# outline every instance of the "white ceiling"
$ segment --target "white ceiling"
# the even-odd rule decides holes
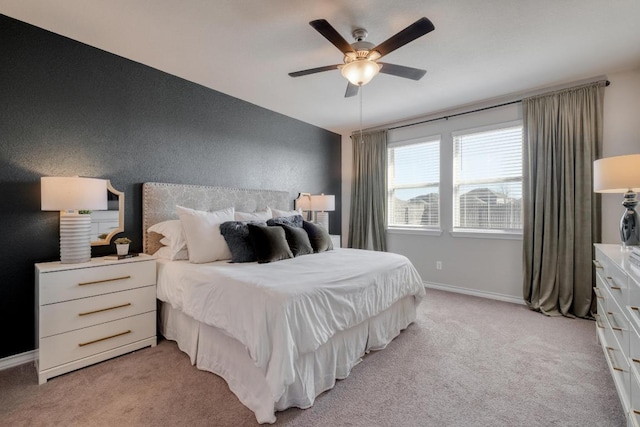
[[[368,41],[378,44],[424,15],[435,24],[435,30],[385,57],[384,61],[429,70],[419,82],[381,74],[363,88],[363,122],[365,128],[394,122],[464,105],[607,74],[640,66],[640,0],[321,0],[0,0],[1,13],[200,84],[258,105],[338,133],[347,134],[360,127],[359,97],[344,99],[346,81],[337,70],[296,78],[288,77],[287,72],[340,63],[343,54],[307,24],[311,20],[325,18],[351,43],[351,30],[361,26],[369,31]]]

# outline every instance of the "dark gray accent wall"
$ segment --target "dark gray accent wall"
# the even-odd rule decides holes
[[[298,192],[335,194],[338,202],[341,194],[341,136],[137,63],[4,16],[0,15],[0,222],[2,241],[0,245],[0,322],[6,334],[0,342],[0,358],[35,349],[34,263],[58,259],[59,227],[57,213],[40,211],[40,177],[73,175],[106,178],[126,195],[125,234],[133,239],[132,250],[141,251],[141,184],[150,181],[290,191],[292,202]],[[337,202],[336,211],[331,214],[331,233],[340,234],[340,206]],[[113,251],[113,247],[95,247],[92,255],[97,256]]]

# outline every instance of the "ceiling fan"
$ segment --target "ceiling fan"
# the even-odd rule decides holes
[[[425,70],[387,63],[377,62],[377,60],[397,49],[434,30],[435,26],[425,16],[383,42],[376,46],[369,42],[364,41],[368,34],[365,29],[359,28],[353,30],[352,35],[356,41],[350,45],[325,19],[313,20],[309,24],[334,45],[344,54],[344,63],[320,67],[289,73],[290,77],[298,77],[331,70],[340,69],[343,76],[349,81],[346,92],[345,97],[355,96],[358,92],[360,86],[367,84],[378,72],[419,81],[426,74]]]

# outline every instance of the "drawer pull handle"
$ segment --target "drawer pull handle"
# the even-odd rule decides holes
[[[640,364],[640,360],[635,358],[632,358],[632,361],[637,364]]]
[[[80,286],[84,286],[87,285],[96,284],[114,281],[130,279],[132,277],[129,275],[126,276],[113,278],[101,280],[87,282],[83,282],[77,284]]]
[[[632,410],[635,415],[640,415],[640,411],[634,409]]]
[[[614,361],[614,357],[610,354],[612,366],[614,370],[622,372],[624,372],[624,370],[623,369],[616,366],[615,367]],[[606,349],[608,352],[615,351],[615,349],[611,347],[606,347]]]
[[[604,327],[601,323],[601,317],[597,314],[595,314],[595,318],[597,327],[603,329],[604,329]]]
[[[611,276],[607,276],[607,280],[611,283],[610,286],[611,289],[616,290],[620,290],[623,289],[619,286],[615,285],[615,283],[612,277]]]
[[[600,263],[598,260],[593,260],[593,263],[596,269],[602,269],[604,268]]]
[[[610,319],[611,328],[614,330],[618,331],[622,331],[622,328],[618,326],[616,321],[616,326],[613,326],[613,321],[612,323]],[[615,320],[614,314],[611,312],[607,312],[607,317]]]
[[[97,313],[124,307],[131,306],[131,303],[126,303],[124,304],[123,304],[111,307],[99,309],[87,312],[83,312],[78,314],[79,316],[83,316]]]
[[[121,336],[128,334],[132,332],[131,330],[127,330],[127,331],[119,333],[109,336],[90,341],[77,344],[81,347],[96,343],[103,341]]]
[[[635,306],[634,306],[629,307],[633,310],[638,311],[640,310],[640,308],[639,308]]]

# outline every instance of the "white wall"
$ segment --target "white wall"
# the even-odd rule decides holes
[[[522,116],[520,103],[449,119],[390,131],[388,140],[395,141],[437,134],[441,134],[441,219],[443,232],[440,236],[387,233],[389,250],[406,255],[416,266],[424,281],[459,291],[513,301],[522,301],[522,239],[512,240],[460,237],[453,237],[449,232],[452,227],[452,204],[443,202],[452,198],[452,131],[517,120]],[[640,152],[640,69],[608,75],[611,84],[605,91],[604,116],[604,157]],[[352,170],[352,152],[351,141],[348,135],[343,135],[342,140],[343,247],[347,243]],[[615,243],[619,242],[617,227],[622,214],[621,195],[603,195],[603,242]],[[461,112],[489,105],[485,103],[474,106],[466,106]],[[442,261],[443,270],[436,270],[436,261]]]
[[[634,70],[607,75],[611,85],[605,89],[604,108],[604,134],[603,157],[608,157],[629,154],[640,154],[640,68]],[[602,243],[620,243],[619,230],[619,223],[624,210],[621,204],[623,194],[602,194]]]

